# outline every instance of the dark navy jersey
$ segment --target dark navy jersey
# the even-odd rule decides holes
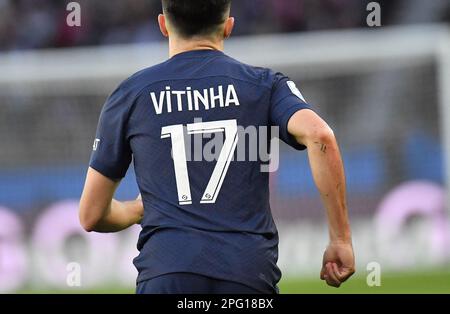
[[[262,292],[274,292],[282,274],[276,265],[278,257],[278,233],[272,217],[269,202],[269,175],[261,170],[262,160],[240,160],[236,157],[238,147],[250,149],[252,143],[238,132],[239,128],[257,128],[275,126],[279,128],[279,138],[296,149],[303,149],[287,131],[287,125],[291,116],[299,110],[309,108],[295,84],[282,74],[266,69],[245,65],[218,51],[200,50],[178,54],[165,62],[137,73],[122,83],[108,99],[102,110],[90,166],[109,178],[116,180],[123,178],[133,159],[137,181],[143,200],[145,212],[138,244],[139,256],[133,261],[139,272],[138,283],[164,274],[182,272],[199,274],[218,279],[242,283]],[[214,150],[210,147],[212,140],[222,145]],[[215,154],[213,159],[204,157],[208,150]]]

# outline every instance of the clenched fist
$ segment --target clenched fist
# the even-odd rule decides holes
[[[334,287],[340,287],[340,285],[353,275],[355,271],[355,261],[354,257],[353,248],[351,242],[335,241],[330,243],[325,252],[323,258],[323,262],[322,269],[320,274],[320,278],[326,281],[327,284]]]

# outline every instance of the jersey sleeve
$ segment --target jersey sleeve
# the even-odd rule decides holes
[[[271,106],[270,113],[271,125],[279,127],[279,138],[295,149],[300,150],[306,149],[306,146],[299,144],[293,136],[288,133],[288,123],[290,119],[297,111],[305,109],[312,109],[308,104],[294,82],[287,77],[280,73],[276,73],[273,77],[273,84],[271,98]]]
[[[93,150],[90,161],[90,167],[96,170],[108,178],[115,180],[120,180],[125,176],[132,159],[132,153],[127,135],[127,122],[131,105],[132,99],[124,90],[119,87],[108,99],[103,107],[98,124],[95,142],[94,140]]]

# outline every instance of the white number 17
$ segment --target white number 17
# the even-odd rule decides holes
[[[187,132],[189,135],[225,132],[225,138],[224,144],[208,184],[200,202],[201,204],[215,203],[222,186],[225,177],[234,154],[238,140],[237,125],[237,120],[226,120],[220,121],[196,123],[187,125]],[[181,205],[187,205],[192,204],[192,199],[190,187],[189,176],[187,168],[187,161],[184,136],[184,125],[173,125],[162,128],[161,135],[161,139],[171,138],[173,153],[174,166],[179,203]]]

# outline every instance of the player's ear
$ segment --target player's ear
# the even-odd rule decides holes
[[[165,16],[163,14],[159,14],[158,17],[158,22],[160,29],[160,30],[164,37],[169,37],[169,33],[167,28]]]
[[[234,17],[228,17],[225,23],[224,34],[224,38],[226,38],[226,39],[230,37],[232,33],[234,27],[235,21]]]

